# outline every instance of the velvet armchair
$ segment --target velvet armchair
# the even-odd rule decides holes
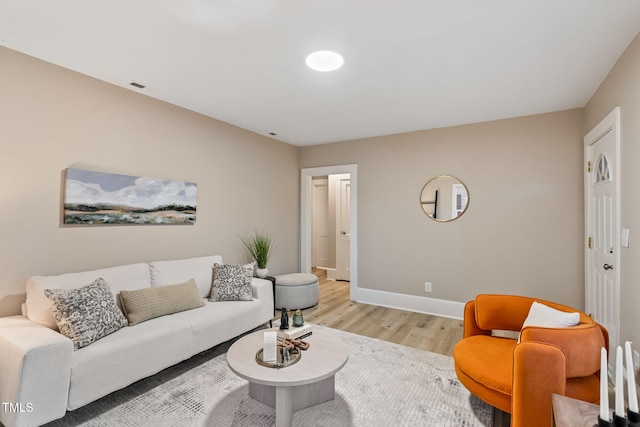
[[[457,343],[454,349],[454,362],[457,375],[462,384],[473,394],[493,406],[511,414],[511,427],[539,427],[552,425],[552,392],[592,403],[599,403],[600,348],[609,346],[607,331],[587,315],[572,308],[551,302],[522,296],[483,294],[465,305],[463,339]],[[579,312],[579,322],[576,326],[558,328],[529,326],[522,328],[534,300],[561,312]],[[505,337],[505,331],[520,332],[520,337]]]

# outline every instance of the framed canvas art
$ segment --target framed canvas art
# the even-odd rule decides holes
[[[68,168],[66,172],[64,199],[64,224],[194,224],[196,220],[197,183],[115,174]]]

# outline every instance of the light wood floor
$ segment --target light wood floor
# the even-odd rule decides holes
[[[452,356],[454,346],[463,337],[462,321],[425,314],[364,304],[350,301],[349,282],[328,280],[324,270],[314,269],[314,273],[319,277],[320,293],[319,303],[315,306],[302,311],[305,321],[337,329],[412,347],[445,355]],[[494,414],[494,427],[508,427],[510,422],[510,415],[495,409]]]

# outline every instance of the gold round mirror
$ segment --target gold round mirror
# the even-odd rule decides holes
[[[452,221],[460,217],[467,209],[469,202],[469,193],[465,185],[458,178],[448,175],[441,175],[433,178],[423,186],[420,196],[420,204],[422,209],[427,216],[435,221],[444,222]]]

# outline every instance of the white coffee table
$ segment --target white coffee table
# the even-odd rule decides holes
[[[299,362],[283,368],[271,368],[260,365],[255,361],[256,352],[263,347],[263,335],[266,330],[261,330],[242,337],[231,346],[227,353],[227,361],[230,368],[235,374],[249,381],[249,396],[276,409],[276,427],[287,427],[291,425],[293,411],[335,399],[335,375],[348,361],[348,351],[346,345],[339,337],[314,327],[312,336],[303,339],[310,344],[309,350],[303,351]]]

